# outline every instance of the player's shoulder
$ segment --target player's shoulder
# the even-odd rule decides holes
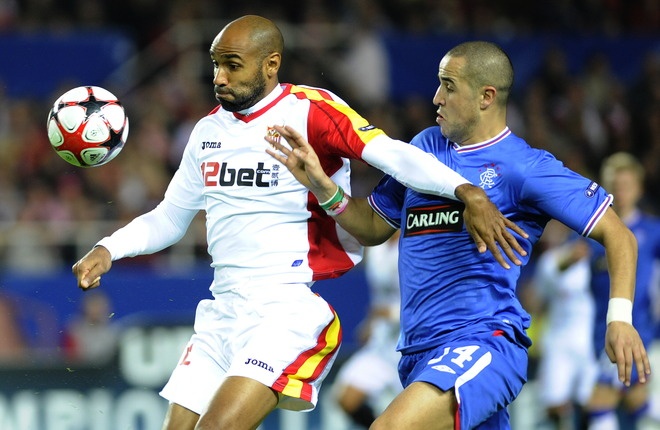
[[[305,85],[287,84],[285,86],[289,94],[294,96],[299,99],[303,99],[315,102],[332,102],[344,104],[348,104],[344,100],[332,91],[324,88]]]
[[[432,150],[440,142],[448,145],[448,140],[442,135],[440,127],[436,125],[437,126],[430,126],[417,133],[410,142],[413,145],[428,151]]]
[[[502,150],[502,155],[510,159],[513,164],[517,165],[522,169],[528,170],[528,169],[561,168],[563,164],[554,154],[544,149],[533,147],[523,138],[511,133],[507,138],[505,145],[506,149]]]

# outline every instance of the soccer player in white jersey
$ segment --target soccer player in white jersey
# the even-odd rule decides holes
[[[545,315],[540,340],[540,354],[536,390],[540,402],[553,429],[566,430],[577,428],[578,423],[584,422],[583,410],[590,397],[597,375],[597,365],[592,338],[594,322],[594,301],[590,289],[589,246],[584,239],[572,236],[570,230],[564,225],[552,219],[547,225],[542,238],[551,244],[539,257],[534,270],[533,286]]]
[[[530,317],[517,299],[516,286],[521,269],[518,265],[504,270],[490,255],[476,252],[462,218],[462,206],[457,202],[412,189],[386,176],[367,199],[351,198],[323,171],[314,149],[293,127],[276,127],[291,147],[271,138],[267,140],[275,147],[268,151],[314,193],[340,225],[366,245],[380,244],[400,228],[399,265],[401,300],[401,320],[399,376],[405,388],[373,423],[370,430],[487,429],[510,429],[507,406],[516,398],[527,378]],[[632,324],[632,302],[635,290],[636,243],[634,236],[610,206],[613,197],[596,183],[568,169],[547,151],[532,148],[522,139],[514,135],[506,124],[506,104],[513,80],[513,69],[510,59],[497,45],[485,41],[465,42],[451,49],[440,61],[438,72],[440,84],[432,101],[438,108],[437,125],[422,131],[411,141],[483,188],[500,210],[523,226],[529,237],[520,239],[528,253],[550,219],[557,219],[581,234],[604,243],[611,280],[605,344],[609,359],[617,364],[618,378],[629,386],[633,367],[637,369],[640,382],[646,382],[651,369],[642,339]],[[526,264],[529,254],[521,258]]]
[[[400,298],[398,268],[398,235],[394,234],[388,241],[365,250],[364,268],[370,294],[370,307],[367,318],[362,324],[366,343],[352,355],[340,368],[334,384],[337,402],[341,408],[356,424],[368,428],[385,407],[402,389],[398,376],[397,366],[400,355],[396,350],[400,327],[399,322]]]
[[[480,252],[490,251],[502,265],[521,264],[518,255],[525,255],[512,232],[525,233],[505,218],[480,190],[433,157],[411,145],[389,138],[329,91],[279,83],[278,76],[283,50],[283,35],[272,21],[251,14],[231,22],[220,31],[211,44],[210,54],[214,69],[213,88],[220,105],[196,124],[162,202],[154,210],[139,217],[100,242],[71,268],[81,289],[98,288],[102,276],[116,259],[156,252],[179,241],[199,210],[206,212],[207,240],[215,277],[210,288],[214,299],[199,302],[192,338],[161,394],[170,402],[164,425],[165,430],[210,429],[255,429],[274,408],[310,411],[317,402],[319,388],[334,360],[341,341],[340,321],[328,303],[310,289],[314,281],[339,276],[361,260],[362,247],[322,210],[317,200],[287,169],[267,154],[266,135],[275,135],[274,125],[290,124],[303,131],[318,153],[326,173],[348,190],[350,178],[349,159],[362,160],[422,192],[464,200],[475,247]]]

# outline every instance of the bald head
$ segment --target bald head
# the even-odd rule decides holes
[[[260,16],[248,15],[231,22],[220,31],[213,41],[210,48],[210,54],[214,67],[214,89],[216,97],[225,110],[235,112],[242,111],[256,104],[274,89],[278,84],[278,73],[281,62],[283,46],[283,38],[281,32],[273,22]]]
[[[233,46],[240,47],[247,51],[251,51],[255,53],[259,61],[263,60],[272,53],[282,54],[284,46],[284,42],[282,34],[278,27],[270,20],[260,16],[254,15],[246,15],[231,22],[224,27],[214,41],[214,45],[222,40],[222,44]]]

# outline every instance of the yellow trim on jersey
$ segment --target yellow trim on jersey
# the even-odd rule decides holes
[[[378,136],[385,134],[383,130],[371,125],[367,120],[346,104],[340,103],[324,95],[329,93],[323,90],[303,87],[292,85],[290,91],[293,94],[300,93],[304,94],[307,99],[314,101],[323,101],[334,109],[343,114],[351,122],[353,130],[360,138],[365,145]],[[369,128],[366,130],[361,130],[361,128]]]

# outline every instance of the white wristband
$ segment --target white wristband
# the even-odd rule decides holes
[[[607,315],[606,320],[607,324],[613,321],[618,321],[625,322],[632,325],[632,312],[633,304],[631,300],[623,298],[613,298],[609,299]]]

